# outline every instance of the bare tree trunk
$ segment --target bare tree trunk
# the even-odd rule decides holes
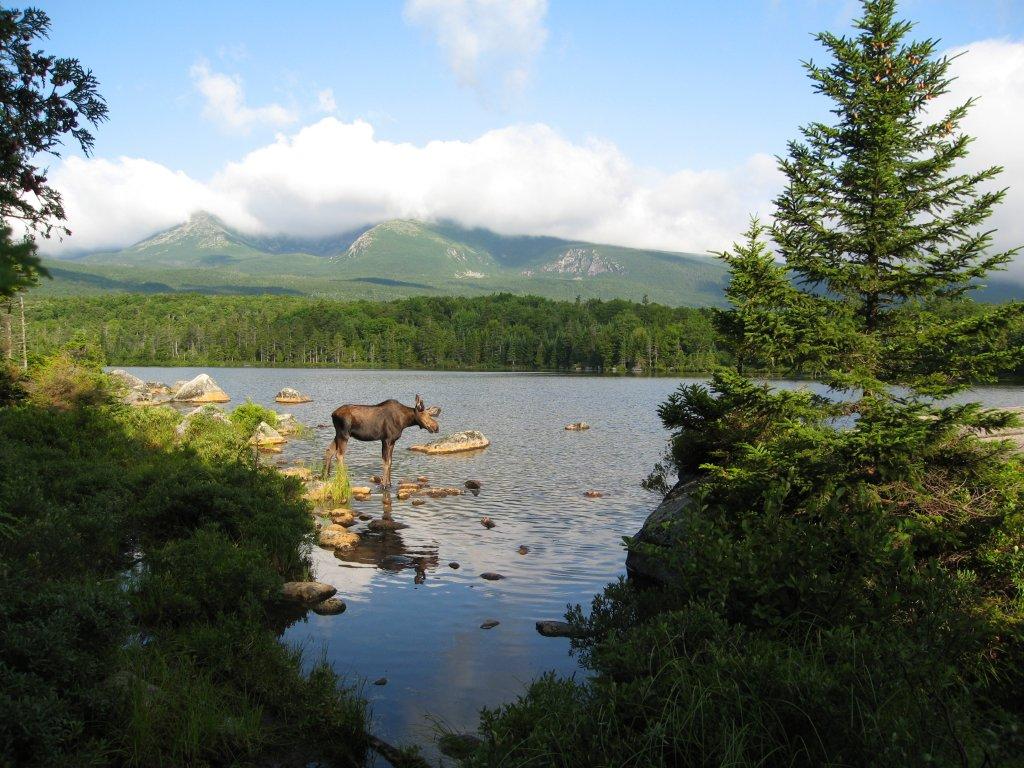
[[[22,345],[22,369],[27,371],[27,334],[25,320],[25,316],[24,299],[23,295],[19,295],[21,315]]]
[[[9,361],[13,359],[13,345],[12,322],[12,317],[13,303],[9,300],[2,316],[3,322],[3,338],[5,359]]]

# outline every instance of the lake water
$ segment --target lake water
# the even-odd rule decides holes
[[[416,428],[408,429],[394,451],[393,482],[426,474],[433,486],[462,486],[467,478],[481,481],[481,493],[427,500],[422,507],[394,499],[392,516],[409,527],[383,536],[367,531],[365,521],[350,529],[362,535],[362,544],[340,555],[314,547],[315,578],[333,584],[349,609],[339,617],[310,615],[285,631],[284,641],[304,647],[310,660],[324,656],[344,678],[360,685],[372,708],[374,733],[393,743],[418,744],[436,764],[435,725],[461,731],[475,731],[480,708],[509,702],[543,671],[581,674],[565,639],[543,638],[534,630],[537,619],[562,619],[567,604],[584,603],[624,572],[623,536],[635,533],[659,499],[638,485],[665,450],[667,436],[655,410],[684,378],[614,378],[537,374],[226,368],[129,368],[143,379],[170,382],[206,371],[232,396],[231,407],[248,399],[293,414],[306,425],[329,424],[331,410],[344,403],[374,403],[392,397],[410,405],[419,392],[429,405],[441,405],[441,434],[477,428],[491,440],[490,448],[477,452],[433,457],[407,451],[408,445],[435,437]],[[370,485],[369,478],[381,473],[380,445],[352,440],[345,458],[353,485]],[[268,461],[319,463],[334,429],[316,429],[308,440],[294,440]],[[995,406],[1024,404],[1024,386],[980,387],[972,397]],[[291,406],[274,405],[273,396],[286,385],[308,393],[314,402]],[[355,513],[382,516],[381,499],[351,503]],[[593,427],[585,432],[564,431],[565,424],[583,420]],[[490,570],[506,576],[502,581],[485,581],[479,575]],[[416,579],[415,560],[426,563],[425,579]],[[605,498],[585,499],[586,490],[602,490]],[[486,515],[497,524],[489,531],[479,521]],[[487,631],[479,626],[492,618],[501,624]]]

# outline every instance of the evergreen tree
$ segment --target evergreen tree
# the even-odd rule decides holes
[[[1018,250],[992,251],[992,231],[984,225],[1006,192],[990,185],[1001,170],[996,166],[974,173],[959,173],[955,165],[967,155],[971,139],[958,128],[973,98],[942,115],[931,114],[929,102],[949,89],[950,59],[936,56],[937,40],[908,41],[911,23],[895,19],[895,0],[866,1],[853,38],[824,33],[816,36],[833,58],[827,66],[805,64],[815,90],[832,100],[833,123],[815,122],[802,129],[802,140],[790,142],[788,156],[779,162],[788,184],[777,199],[772,238],[804,297],[787,296],[803,309],[786,317],[790,327],[766,348],[840,386],[879,390],[888,384],[906,385],[926,394],[947,394],[971,380],[983,379],[1007,364],[1007,353],[996,354],[996,345],[1013,317],[1020,316],[1020,305],[948,325],[928,321],[935,306],[963,299],[992,270],[1005,266]],[[791,335],[817,336],[817,325],[831,325],[831,344],[796,350],[789,345]],[[779,273],[743,274],[746,265],[733,260],[734,282],[753,281],[755,294],[767,277],[774,292],[779,291]]]

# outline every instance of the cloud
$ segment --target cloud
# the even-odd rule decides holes
[[[429,30],[444,53],[452,70],[460,84],[483,92],[498,83],[507,91],[520,92],[528,81],[532,62],[543,47],[547,37],[544,21],[547,11],[547,0],[407,0],[404,13],[407,21]]]
[[[337,110],[337,106],[334,94],[332,88],[327,88],[317,92],[317,103],[319,111],[326,114],[334,114]]]
[[[250,107],[246,105],[241,80],[237,75],[231,75],[211,71],[208,61],[200,60],[189,69],[195,87],[204,98],[203,115],[229,133],[247,133],[254,125],[266,125],[278,127],[294,123],[298,118],[293,112],[278,104],[270,104],[260,107]]]
[[[1024,142],[1020,141],[1021,127],[1024,123],[1024,43],[1005,40],[983,40],[947,51],[946,56],[957,57],[952,63],[951,72],[956,78],[947,94],[934,100],[932,110],[934,115],[941,114],[973,97],[979,98],[961,124],[962,130],[975,139],[970,148],[970,155],[960,166],[966,171],[978,170],[995,165],[1003,166],[1004,171],[996,180],[995,187],[1010,187],[1005,200],[995,211],[989,225],[999,228],[995,240],[997,247],[1008,248],[1024,245]],[[1019,255],[1011,270],[1018,275],[1024,275],[1024,256]]]
[[[682,171],[668,175],[638,168],[612,143],[594,140],[575,144],[544,124],[518,125],[490,131],[470,141],[434,141],[421,145],[380,140],[369,123],[328,117],[231,162],[205,183],[150,161],[125,158],[116,161],[68,159],[52,177],[64,196],[73,237],[63,243],[47,243],[48,250],[65,252],[126,244],[185,219],[192,210],[207,209],[244,231],[323,235],[391,218],[452,219],[464,225],[487,227],[506,234],[537,234],[661,249],[700,251],[727,246],[743,228],[751,211],[766,213],[766,203],[780,183],[771,157],[755,156],[735,168],[718,171]]]

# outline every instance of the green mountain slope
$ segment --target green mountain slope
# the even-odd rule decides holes
[[[477,295],[501,292],[538,295],[556,299],[589,298],[643,298],[671,305],[721,305],[725,271],[717,260],[701,256],[620,247],[542,237],[503,236],[486,230],[463,228],[453,224],[394,220],[320,239],[253,236],[233,230],[212,215],[199,212],[188,221],[121,250],[90,253],[71,259],[48,262],[56,278],[42,289],[47,294],[84,294],[115,291],[234,293],[284,293],[341,298],[388,298],[411,295]]]

